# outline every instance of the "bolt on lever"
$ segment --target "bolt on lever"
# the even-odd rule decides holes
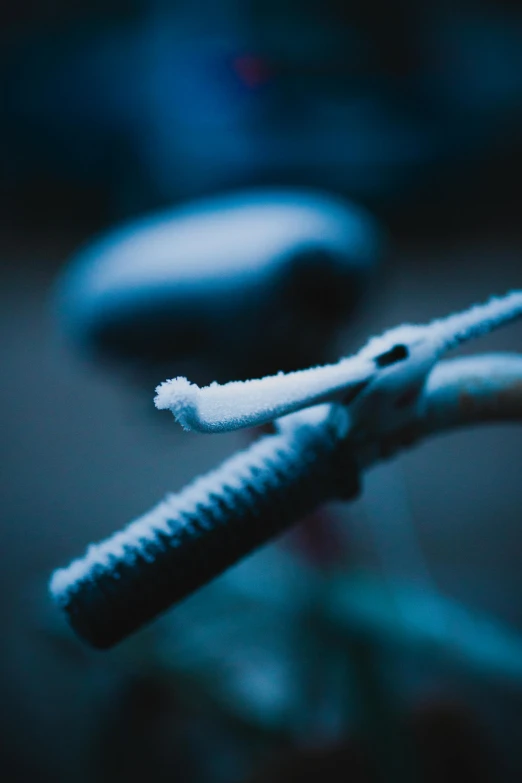
[[[156,407],[169,408],[186,428],[217,432],[279,419],[277,434],[265,437],[223,463],[220,468],[196,480],[178,495],[171,495],[145,515],[100,544],[90,546],[84,556],[54,573],[49,588],[78,635],[97,648],[111,647],[303,517],[319,505],[334,498],[352,499],[358,492],[360,471],[382,456],[382,443],[422,416],[422,389],[431,370],[446,350],[522,315],[522,291],[513,293],[425,326],[402,326],[370,341],[355,357],[341,360],[338,364],[257,380],[198,388],[182,378],[158,386]]]

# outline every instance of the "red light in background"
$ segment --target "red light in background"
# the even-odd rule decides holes
[[[233,59],[232,63],[234,71],[244,85],[252,89],[259,87],[267,83],[272,78],[272,71],[268,62],[263,57],[252,55],[241,55]]]

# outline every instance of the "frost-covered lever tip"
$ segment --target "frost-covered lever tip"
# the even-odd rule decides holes
[[[155,401],[157,409],[170,409],[179,423],[186,429],[202,432],[218,432],[260,425],[306,407],[326,402],[341,402],[347,405],[375,376],[375,365],[368,359],[355,356],[334,364],[252,380],[232,382],[222,385],[215,383],[201,388],[182,377],[166,381],[157,387]]]

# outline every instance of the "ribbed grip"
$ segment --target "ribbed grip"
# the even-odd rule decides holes
[[[179,494],[171,496],[123,530],[100,544],[91,546],[83,558],[56,572],[51,581],[51,590],[57,603],[64,609],[73,628],[86,641],[98,648],[111,647],[176,602],[184,598],[328,499],[337,496],[349,497],[357,493],[358,485],[355,468],[332,427],[321,424],[265,437],[225,462],[216,470],[196,480]]]

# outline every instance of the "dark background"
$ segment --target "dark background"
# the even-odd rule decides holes
[[[155,643],[104,654],[90,652],[69,636],[45,592],[48,575],[94,540],[108,534],[245,443],[239,434],[202,439],[182,433],[152,406],[153,389],[130,384],[117,372],[85,360],[67,344],[54,319],[51,291],[58,276],[77,247],[120,221],[166,205],[257,184],[317,187],[356,200],[372,211],[389,236],[389,251],[363,307],[339,337],[338,355],[354,350],[371,334],[405,320],[422,322],[522,285],[520,213],[522,161],[522,9],[517,2],[395,3],[365,2],[194,2],[30,3],[2,4],[0,75],[3,96],[0,129],[1,406],[3,445],[0,457],[2,618],[1,725],[0,765],[5,781],[180,780],[244,780],[273,763],[283,755],[306,755],[315,746],[314,731],[284,732],[284,742],[235,724],[203,701],[180,696]],[[344,517],[354,564],[402,578],[421,581],[522,631],[520,432],[515,426],[496,426],[444,436],[368,474],[362,500],[337,512]],[[522,707],[520,690],[473,681],[419,665],[421,685],[411,698],[411,715],[420,702],[443,704],[441,724],[451,725],[453,710],[478,726],[480,740],[456,742],[472,760],[488,748],[495,771],[486,779],[483,766],[458,780],[521,780]],[[304,768],[280,773],[280,780],[357,779],[352,756],[336,757],[334,773]],[[519,324],[482,341],[469,350],[518,350],[522,333]]]

